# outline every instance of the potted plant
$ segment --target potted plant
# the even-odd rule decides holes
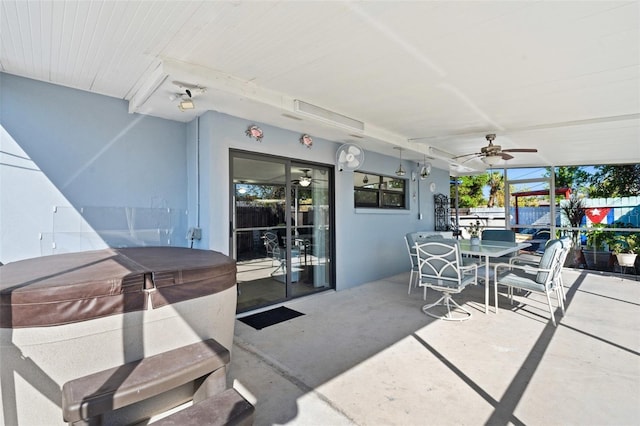
[[[482,228],[480,220],[479,219],[474,222],[472,222],[468,229],[468,230],[470,237],[470,243],[473,245],[479,245],[480,235]]]
[[[580,232],[579,228],[582,221],[586,215],[583,198],[578,196],[575,192],[570,195],[569,199],[564,202],[561,202],[561,210],[564,215],[573,229],[570,231],[573,243],[570,254],[566,258],[565,266],[573,267],[584,263],[582,250],[579,243],[580,241]]]
[[[640,233],[628,233],[626,234],[620,234],[616,235],[614,240],[610,247],[613,253],[616,255],[619,265],[624,266],[634,266],[637,255],[640,254]]]

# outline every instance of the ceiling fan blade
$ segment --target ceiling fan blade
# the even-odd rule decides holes
[[[362,152],[361,151],[358,147],[354,146],[350,146],[348,150],[349,152],[350,153],[357,156],[358,155]]]
[[[503,151],[502,152],[501,154],[500,154],[503,160],[511,160],[509,159],[515,158],[509,154],[508,154]]]
[[[480,158],[483,156],[480,154],[468,154],[473,156],[463,161],[462,160],[462,164],[466,163],[476,158]]]
[[[517,149],[506,149],[501,151],[504,152],[517,152],[530,153],[534,153],[538,152],[537,149],[515,148]]]
[[[469,156],[474,156],[481,155],[481,153],[471,153],[467,154],[461,155],[453,157],[452,158],[452,159],[456,159]]]

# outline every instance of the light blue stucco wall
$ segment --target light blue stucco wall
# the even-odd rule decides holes
[[[186,246],[186,227],[199,225],[202,229],[202,240],[194,242],[194,248],[213,249],[229,255],[230,188],[229,175],[229,149],[236,149],[290,158],[333,166],[337,149],[341,143],[315,137],[313,146],[310,150],[297,142],[300,134],[263,123],[258,116],[252,121],[212,111],[187,124],[129,113],[125,101],[4,74],[0,74],[2,136],[0,154],[0,261],[6,262],[49,253],[47,235],[61,226],[57,215],[52,213],[52,206],[65,206],[71,210],[89,207],[110,207],[169,208],[184,215],[183,220],[174,218],[170,245]],[[340,290],[407,271],[410,265],[402,237],[407,232],[433,229],[433,194],[429,190],[429,183],[435,182],[439,192],[448,192],[449,171],[434,168],[428,180],[408,181],[409,209],[404,211],[355,210],[353,196],[353,172],[335,172],[335,194],[336,288]],[[364,141],[365,161],[361,171],[392,176],[398,165],[398,158],[369,152]],[[244,132],[250,124],[260,125],[265,135],[261,143],[247,137]],[[75,216],[70,216],[74,226],[93,226],[81,223],[87,216],[77,211]],[[408,170],[417,169],[416,162],[403,161],[403,167]],[[96,248],[83,240],[75,250]]]
[[[433,196],[428,187],[431,182],[448,192],[449,172],[434,168],[430,177],[424,181],[409,181],[409,199],[410,209],[405,211],[382,211],[370,209],[355,209],[353,194],[353,172],[335,172],[336,288],[341,290],[408,270],[410,264],[403,239],[404,233],[419,230],[433,230],[434,224],[433,213],[434,209]],[[315,138],[311,150],[298,143],[300,134],[272,126],[258,121],[254,122],[215,112],[208,112],[199,117],[199,124],[190,123],[190,127],[199,125],[199,132],[194,129],[189,131],[189,164],[195,164],[196,133],[200,135],[200,205],[203,239],[195,245],[229,254],[229,189],[229,149],[237,149],[321,163],[333,166],[335,161],[335,153],[340,143]],[[398,159],[366,151],[364,164],[361,170],[391,176],[398,166]],[[263,129],[265,135],[261,143],[249,138],[244,133],[250,124],[257,124]],[[189,212],[195,211],[197,195],[193,190],[194,182],[190,179],[189,198]],[[417,168],[417,163],[405,161],[402,165],[408,170]],[[420,206],[423,214],[422,221],[418,215]]]
[[[0,122],[2,129],[0,168],[0,261],[4,262],[60,252],[101,247],[101,242],[91,236],[93,229],[100,229],[101,237],[116,239],[112,234],[119,232],[118,241],[153,240],[153,226],[167,230],[161,244],[186,245],[186,209],[187,203],[186,124],[130,113],[126,101],[0,73]],[[51,244],[56,239],[55,249]]]

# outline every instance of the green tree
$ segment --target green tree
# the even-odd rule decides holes
[[[482,174],[480,175],[459,177],[458,180],[461,183],[458,185],[459,203],[459,208],[465,208],[476,207],[486,205],[486,200],[483,194],[483,189],[487,184],[489,180],[489,174]],[[450,194],[451,199],[455,199],[455,188],[452,184]]]
[[[525,207],[523,206],[531,207],[535,207],[539,206],[540,202],[539,197],[535,196],[518,196],[517,201],[519,207]],[[511,184],[510,188],[511,200],[511,205],[514,206],[516,201],[515,198],[514,193],[519,193],[531,191],[531,189],[527,186],[521,186],[516,190],[515,186]],[[548,197],[545,198],[548,200]]]
[[[555,168],[555,188],[570,188],[578,190],[584,189],[590,181],[591,175],[583,167],[577,166],[560,166]],[[546,175],[549,176],[548,172]]]
[[[496,205],[501,207],[504,206],[504,179],[502,173],[498,172],[492,172],[489,176],[487,183],[489,187],[489,199],[487,203],[487,207],[495,207]]]
[[[596,166],[596,171],[592,176],[590,180],[592,186],[589,189],[589,196],[593,198],[610,197],[617,197],[640,196],[640,164],[628,164],[626,165],[604,165]]]

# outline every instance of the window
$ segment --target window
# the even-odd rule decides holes
[[[354,172],[354,191],[355,207],[368,208],[402,209],[406,209],[406,180],[361,172]]]

